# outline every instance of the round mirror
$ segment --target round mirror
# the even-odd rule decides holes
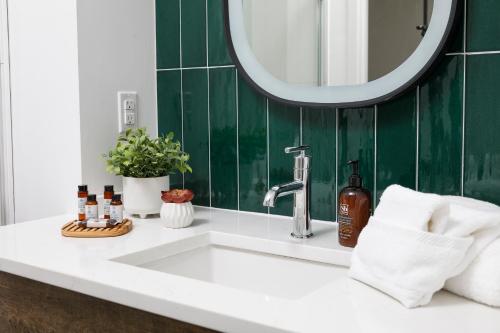
[[[288,103],[312,106],[360,106],[378,103],[389,99],[415,84],[441,53],[452,26],[457,4],[456,0],[275,0],[225,0],[225,13],[226,33],[233,59],[240,72],[252,85],[271,98]]]

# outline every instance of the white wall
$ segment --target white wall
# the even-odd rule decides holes
[[[68,211],[74,200],[75,187],[81,178],[79,99],[78,92],[78,70],[76,4],[75,0],[9,0],[9,9],[12,115],[14,186],[16,221],[22,221],[59,214]]]
[[[91,191],[100,192],[105,184],[116,184],[119,190],[119,179],[105,173],[104,163],[100,156],[114,145],[118,133],[116,92],[122,90],[133,90],[139,92],[139,125],[148,127],[152,135],[156,135],[154,0],[9,0],[9,22],[11,45],[11,60],[15,202],[16,222],[20,222],[75,211],[76,186],[83,182],[89,184]]]
[[[83,182],[89,185],[89,191],[101,193],[105,184],[114,184],[116,189],[121,189],[121,178],[106,173],[104,161],[100,156],[114,146],[118,132],[117,91],[138,91],[139,126],[146,126],[151,135],[157,135],[155,76],[155,35],[154,0],[79,0],[77,9],[78,21],[78,44],[80,85],[81,141]]]
[[[6,155],[4,145],[5,145],[4,132],[6,127],[4,125],[5,122],[3,114],[4,112],[2,93],[3,88],[2,84],[2,79],[0,79],[0,226],[6,224],[5,211],[4,207],[5,203],[4,204],[5,193],[4,184],[6,176],[5,173],[5,157]],[[3,27],[0,21],[0,37],[2,40],[0,40],[0,78],[4,77],[3,76],[4,68],[4,62],[3,57],[4,53],[2,49],[3,43]],[[2,18],[1,11],[3,11],[3,8],[0,2],[0,18]]]
[[[10,78],[9,53],[7,7],[7,0],[0,0],[0,93],[0,225],[14,223],[14,205],[13,196],[14,188],[12,172],[13,171],[12,160],[12,143],[10,96]]]

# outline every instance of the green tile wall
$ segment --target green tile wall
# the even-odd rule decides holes
[[[266,213],[268,209],[262,205],[261,201],[268,188],[267,147],[267,99],[263,96],[256,93],[242,78],[238,78],[238,142],[239,164],[239,207],[241,210]]]
[[[418,89],[414,89],[409,91],[404,95],[387,103],[381,104],[376,106],[376,151],[375,190],[375,198],[377,203],[384,189],[388,186],[395,183],[411,188],[415,188],[417,180],[416,169],[416,131],[417,97]]]
[[[364,184],[372,192],[374,205],[387,185],[396,183],[423,191],[468,196],[500,203],[500,94],[496,91],[500,83],[500,24],[496,17],[500,4],[493,0],[460,2],[457,25],[446,54],[429,75],[416,87],[390,102],[356,109],[310,109],[281,105],[254,91],[239,75],[228,54],[224,38],[221,0],[156,0],[158,127],[160,133],[174,131],[192,157],[193,173],[172,178],[173,185],[193,188],[197,195],[195,204],[265,213],[269,210],[261,205],[263,197],[269,186],[292,179],[293,157],[282,152],[284,147],[302,143],[311,145],[312,163],[312,218],[332,221],[336,219],[337,192],[347,183],[349,170],[346,164],[349,159],[360,158]],[[276,207],[268,211],[273,214],[292,215],[292,198],[282,198]]]
[[[156,48],[157,68],[176,68],[180,67],[180,1],[170,1],[160,0],[156,2]]]
[[[210,121],[210,148],[211,192],[211,206],[219,208],[234,209],[238,209],[238,191],[237,124],[236,89],[236,70],[233,68],[211,68],[209,71],[209,99]]]
[[[277,103],[273,101],[269,101],[268,106],[268,124],[269,132],[268,136],[269,142],[268,148],[269,156],[269,181],[270,187],[276,184],[288,182],[293,179],[293,163],[294,165],[293,154],[284,154],[284,148],[288,146],[298,146],[300,142],[301,114],[299,107],[288,106]],[[270,209],[271,213],[283,215],[292,215],[293,199],[291,195],[280,199],[276,207]]]
[[[311,174],[311,185],[314,190],[311,196],[311,213],[315,218],[323,220],[336,220],[336,161],[337,157],[336,140],[336,131],[331,129],[336,129],[336,113],[329,109],[311,110],[304,109],[302,113],[302,142],[307,143],[310,147],[310,155],[314,157]]]
[[[362,176],[362,185],[368,189],[373,195],[374,191],[375,141],[375,107],[365,107],[367,108],[349,109],[343,109],[338,111],[338,127],[337,131],[338,143],[338,178],[337,183],[338,193],[344,187],[348,185],[348,179],[352,172],[351,168],[347,163],[352,160],[359,160],[359,169]]]

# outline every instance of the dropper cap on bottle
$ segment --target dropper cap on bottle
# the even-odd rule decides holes
[[[357,160],[352,160],[347,163],[352,166],[352,173],[350,177],[349,178],[349,186],[358,188],[362,187],[362,178],[359,174],[359,161]]]

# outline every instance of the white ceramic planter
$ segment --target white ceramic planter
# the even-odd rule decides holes
[[[192,224],[194,217],[194,210],[190,201],[185,203],[164,203],[161,207],[160,217],[161,217],[163,225],[168,228],[184,228],[189,226]]]
[[[145,218],[149,214],[158,214],[162,205],[161,195],[161,191],[169,190],[169,176],[164,177],[148,178],[143,178],[123,177],[123,202],[125,211],[130,214],[138,214],[141,218]]]

